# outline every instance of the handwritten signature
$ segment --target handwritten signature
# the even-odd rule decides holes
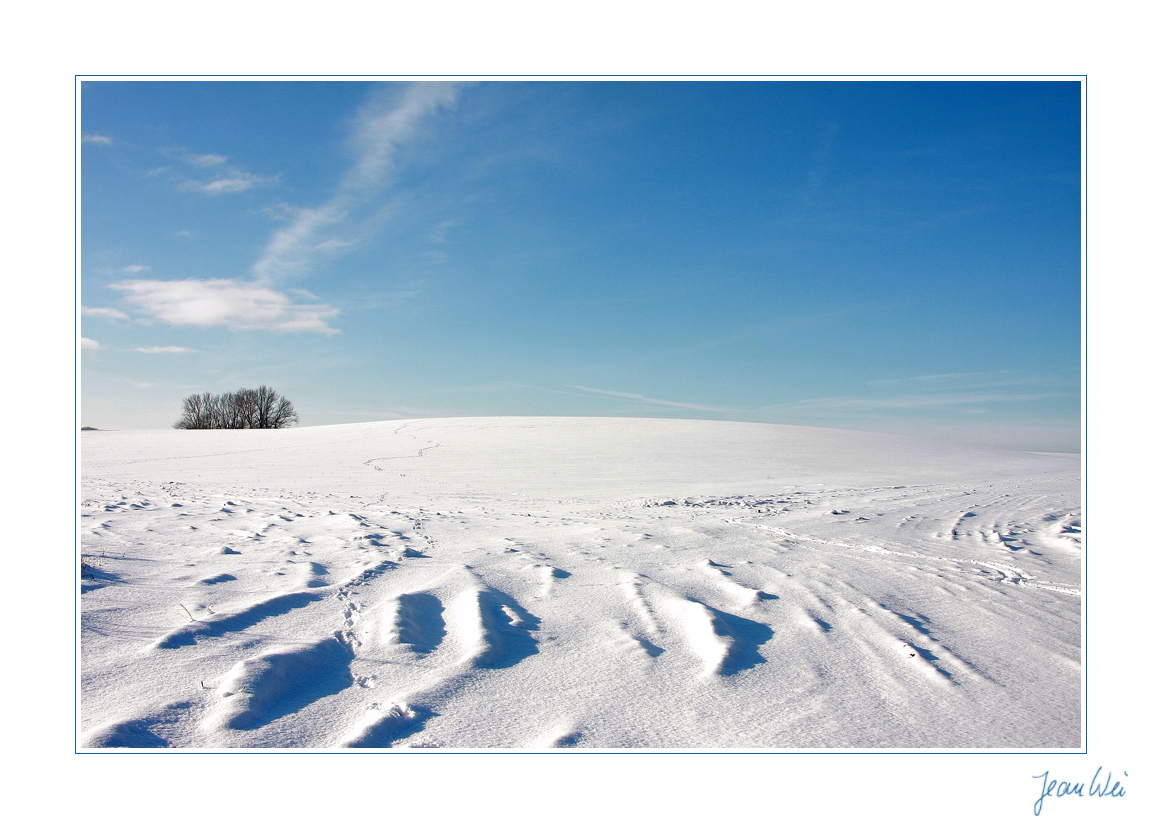
[[[1090,782],[1088,789],[1084,789],[1082,782],[1071,782],[1065,779],[1057,780],[1050,780],[1048,770],[1041,774],[1032,777],[1042,781],[1041,794],[1034,803],[1034,814],[1039,816],[1045,799],[1055,796],[1059,798],[1072,796],[1083,797],[1087,795],[1091,797],[1124,797],[1127,791],[1121,780],[1113,780],[1112,772],[1108,772],[1103,785],[1100,779],[1102,768],[1099,766]],[[1123,776],[1128,777],[1128,772],[1122,771]]]

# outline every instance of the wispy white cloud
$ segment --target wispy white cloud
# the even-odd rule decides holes
[[[178,281],[130,280],[113,283],[110,287],[124,293],[126,300],[150,317],[172,325],[209,327],[220,326],[237,329],[269,330],[284,333],[339,333],[325,321],[339,314],[338,310],[325,304],[297,304],[286,294],[261,285],[229,279],[189,280]]]
[[[211,177],[190,178],[191,172],[182,173],[174,170],[170,178],[180,190],[200,193],[211,196],[240,192],[279,182],[279,175],[259,175],[244,169],[237,164],[226,166],[229,156],[216,153],[192,153],[181,147],[167,147],[160,150],[163,155],[178,160],[188,166],[204,172],[192,174]],[[148,175],[157,175],[173,170],[173,167],[161,167],[150,171]]]
[[[212,196],[228,193],[234,193],[277,182],[279,176],[261,176],[239,170],[230,170],[223,174],[207,181],[187,180],[178,185],[182,190],[197,192]]]
[[[775,412],[786,411],[841,412],[846,413],[899,410],[962,409],[966,407],[979,407],[987,404],[1025,402],[1063,396],[1064,393],[1052,392],[1002,393],[966,392],[941,392],[925,394],[907,394],[879,397],[839,397],[808,399],[768,407],[768,411]]]
[[[330,238],[314,246],[313,250],[318,251],[333,251],[348,247],[355,243],[349,240],[334,238]]]
[[[360,308],[365,311],[386,308],[397,308],[423,293],[420,287],[368,293],[360,295],[359,304]]]
[[[386,87],[374,93],[353,119],[351,143],[355,158],[332,198],[321,206],[296,208],[280,206],[289,223],[274,233],[252,270],[257,280],[264,282],[303,274],[322,256],[332,255],[348,247],[350,241],[341,230],[364,214],[369,204],[388,182],[399,147],[419,136],[425,119],[440,109],[454,106],[460,92],[460,85],[448,83],[415,83],[402,88]]]
[[[874,380],[866,383],[869,393],[800,400],[765,408],[771,414],[836,417],[877,418],[914,414],[921,416],[975,415],[991,413],[997,406],[1004,407],[1075,396],[1079,389],[1077,381],[1066,378],[1005,370],[992,371],[949,373]]]
[[[437,244],[441,244],[447,242],[447,237],[452,228],[456,227],[461,222],[454,220],[446,220],[437,224],[428,237],[430,241]]]
[[[128,320],[128,315],[118,309],[101,307],[90,307],[82,306],[81,311],[82,315],[91,317],[115,320]]]
[[[149,354],[173,354],[196,353],[196,350],[192,348],[176,346],[157,346],[153,347],[140,347],[135,349],[137,352]]]
[[[261,281],[269,281],[279,277],[284,277],[305,270],[313,261],[321,229],[340,223],[346,217],[347,211],[337,204],[333,203],[315,209],[303,208],[298,209],[294,218],[288,226],[277,231],[268,243],[262,256],[253,268],[256,278]]]
[[[398,147],[417,136],[424,119],[439,109],[454,106],[462,89],[459,84],[422,82],[409,85],[400,94],[396,89],[386,88],[373,95],[355,117],[352,142],[357,154],[357,161],[345,176],[341,189],[346,191],[377,189],[383,185],[387,176],[394,167],[394,157]]]
[[[298,288],[286,288],[286,293],[305,299],[314,300],[319,300],[318,296],[304,289]]]
[[[185,162],[194,166],[203,167],[210,167],[222,165],[228,160],[227,156],[215,154],[186,154],[182,157]]]
[[[750,409],[690,403],[653,398],[640,394],[573,385],[568,388],[605,397],[636,401],[642,404],[716,413],[748,420],[779,420],[784,418],[843,419],[865,422],[869,420],[913,414],[919,417],[957,415],[961,416],[989,414],[996,405],[1009,406],[1071,396],[1077,391],[1054,384],[1051,378],[1027,379],[1023,388],[930,389],[925,391],[906,391],[881,395],[841,396],[807,399]]]
[[[118,268],[103,268],[98,271],[102,273],[111,276],[122,275],[132,275],[151,270],[151,266],[138,264],[134,264]]]
[[[109,286],[124,293],[126,300],[149,318],[173,325],[211,326],[284,332],[339,333],[326,322],[340,312],[321,302],[302,302],[275,287],[276,281],[305,273],[317,261],[340,254],[358,243],[360,234],[383,223],[388,213],[372,200],[387,183],[398,147],[420,135],[424,119],[441,108],[453,105],[459,94],[459,84],[417,83],[402,87],[392,86],[375,91],[352,122],[351,143],[355,158],[332,197],[321,206],[309,208],[278,205],[276,218],[286,219],[287,224],[275,232],[253,268],[253,282],[232,279],[124,280]],[[194,155],[180,149],[163,151],[193,166],[221,170],[209,180],[186,179],[179,187],[211,196],[240,191],[277,181],[278,176],[264,177],[226,165],[227,157],[212,154]]]
[[[277,222],[288,222],[296,219],[300,208],[285,202],[282,202],[271,205],[267,205],[257,209],[256,213],[260,213]]]
[[[1045,376],[1009,370],[950,373],[874,380],[867,383],[869,387],[923,393],[1010,388],[1016,386],[1024,388],[1040,388],[1044,389],[1068,387],[1077,388],[1078,380],[1063,377]]]
[[[97,340],[85,337],[80,337],[80,347],[84,350],[95,350],[102,347]]]
[[[935,374],[906,377],[877,379],[868,381],[868,385],[905,384],[926,384],[956,382],[961,382],[971,379],[975,380],[983,378],[996,379],[1011,376],[1013,372],[1001,371],[995,372],[962,372]]]
[[[572,385],[568,387],[583,391],[608,397],[633,400],[648,404],[665,406],[700,411],[705,411],[729,414],[730,410],[724,408],[704,405],[663,400],[650,398],[640,394],[605,390],[582,386]]]
[[[87,134],[82,136],[82,143],[87,143],[105,145],[109,145],[113,143],[113,139],[107,136],[99,134]]]

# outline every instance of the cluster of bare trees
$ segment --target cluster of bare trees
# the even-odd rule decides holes
[[[180,429],[274,429],[283,428],[299,420],[298,416],[291,402],[271,388],[264,385],[256,389],[247,389],[221,394],[205,392],[185,398],[181,417],[174,427]]]

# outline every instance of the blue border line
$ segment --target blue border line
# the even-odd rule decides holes
[[[79,92],[82,81],[76,79],[74,85],[74,309],[75,338],[74,343],[74,472],[74,537],[76,545],[73,572],[77,574],[80,551],[80,510],[81,483],[79,447],[79,411],[81,403],[79,391],[80,377],[79,345],[80,328],[78,312],[80,285],[79,262],[80,252],[78,248],[79,208],[77,192],[80,183],[78,166],[80,151],[77,141],[79,129]],[[80,732],[79,665],[81,594],[80,583],[75,587],[74,616],[74,634],[77,638],[75,645],[77,656],[74,666],[74,722],[75,734],[79,737]]]
[[[656,78],[687,78],[754,79],[815,78],[883,80],[887,81],[899,78],[920,78],[929,79],[952,78],[974,79],[997,78],[1023,79],[1046,78],[1061,78],[1079,80],[1089,77],[1084,74],[979,75],[837,75],[815,74],[793,75],[729,75],[707,74],[620,75],[614,74],[574,75],[548,75],[526,74],[500,75],[407,75],[367,75],[349,74],[327,75],[301,75],[289,74],[267,75],[226,75],[218,74],[196,75],[159,75],[143,74],[121,75],[86,75],[78,74],[74,77],[82,82],[104,82],[122,78],[139,78],[185,80],[196,81],[203,78],[222,78],[241,81],[254,79],[291,78],[305,83],[315,79],[342,78],[365,79],[369,82],[389,82],[395,79],[416,78],[432,80],[472,79],[501,81],[513,78],[535,78],[539,79],[572,78],[588,79],[595,78],[619,78],[628,81],[641,81]]]
[[[1088,309],[1088,96],[1087,85],[1088,75],[1081,81],[1082,105],[1082,126],[1084,138],[1084,177],[1085,187],[1082,207],[1084,219],[1081,234],[1085,244],[1085,252],[1082,262],[1082,294],[1085,299],[1082,319],[1086,386],[1082,398],[1084,438],[1082,449],[1083,472],[1082,479],[1083,502],[1086,507],[1082,512],[1083,530],[1088,523],[1089,512],[1088,507],[1088,329],[1087,321]],[[1082,636],[1085,658],[1084,684],[1085,690],[1085,715],[1084,754],[1088,755],[1089,697],[1088,678],[1089,656],[1088,641],[1088,533],[1083,531],[1083,566],[1085,574],[1083,593]]]

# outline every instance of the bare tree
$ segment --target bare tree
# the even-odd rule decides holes
[[[187,429],[205,429],[214,428],[213,421],[213,400],[215,396],[207,392],[202,394],[189,395],[183,402],[183,410],[179,421],[175,423],[174,428]]]
[[[256,428],[257,416],[257,394],[254,390],[243,388],[228,396],[229,402],[228,408],[231,413],[231,428],[237,429]]]
[[[270,422],[269,428],[284,428],[299,421],[299,417],[292,403],[281,394],[276,400]]]
[[[273,416],[279,397],[275,391],[266,385],[262,385],[254,392],[255,420],[253,428],[273,428]]]
[[[257,389],[244,389],[219,395],[209,392],[191,395],[183,400],[183,413],[173,428],[188,429],[271,429],[284,428],[298,421],[298,416],[291,402],[264,384]]]
[[[202,397],[206,400],[205,405],[209,416],[210,428],[216,429],[227,428],[227,415],[226,406],[223,395],[219,395],[208,392],[203,392]]]

